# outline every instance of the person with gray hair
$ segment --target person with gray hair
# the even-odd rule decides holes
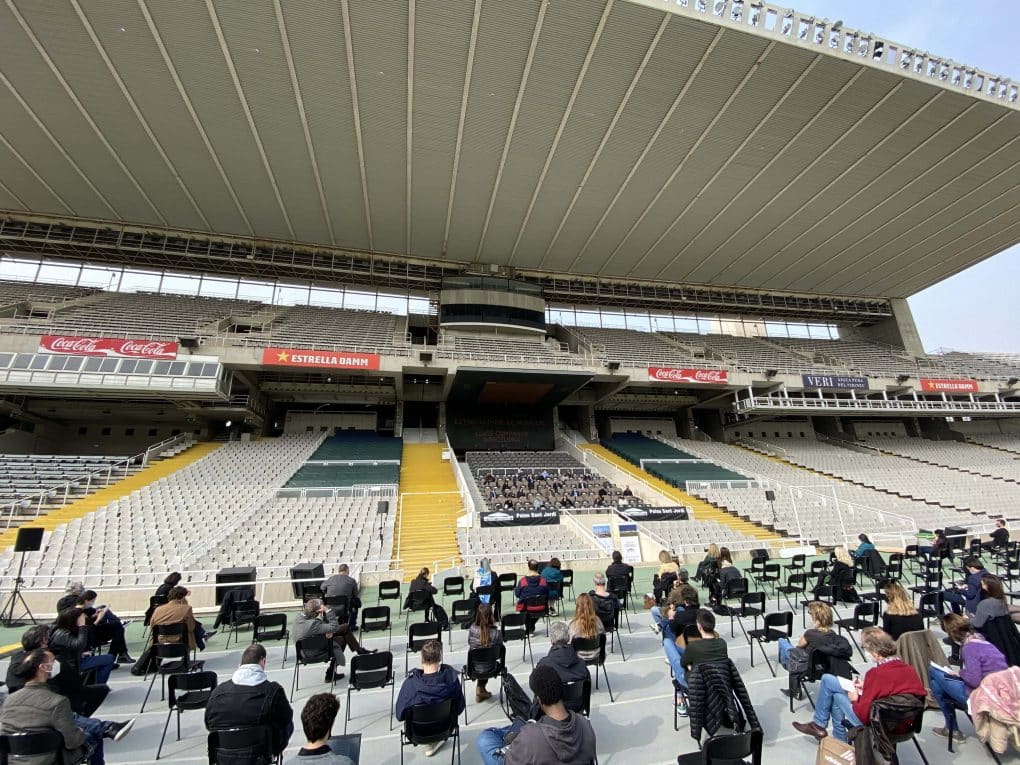
[[[594,573],[593,582],[595,589],[589,592],[593,600],[596,612],[603,624],[606,631],[610,632],[616,628],[617,620],[621,605],[617,596],[607,591],[607,577],[601,573]]]
[[[539,661],[538,667],[552,667],[566,685],[576,681],[590,680],[590,673],[585,663],[577,654],[569,641],[569,631],[568,624],[564,621],[558,620],[550,623],[549,632],[551,647],[548,654]],[[580,702],[573,703],[567,707],[574,711],[580,711]]]
[[[344,651],[345,647],[358,654],[374,653],[377,651],[363,648],[351,632],[347,623],[340,624],[336,614],[322,603],[322,599],[312,598],[305,603],[300,613],[296,616],[293,631],[295,642],[316,636],[323,636],[332,641],[332,653],[325,677],[326,682],[344,678],[344,673],[336,673],[336,665],[344,666],[346,662]],[[305,658],[312,663],[327,660],[327,654],[320,652],[305,652]]]

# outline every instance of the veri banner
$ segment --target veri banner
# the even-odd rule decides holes
[[[37,352],[44,354],[56,354],[168,360],[176,360],[179,346],[174,342],[134,339],[75,336],[42,335]]]

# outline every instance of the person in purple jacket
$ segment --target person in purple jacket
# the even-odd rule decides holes
[[[983,638],[964,617],[954,614],[946,614],[943,626],[950,639],[961,646],[962,664],[958,674],[952,674],[933,666],[929,668],[929,679],[932,694],[942,711],[945,719],[945,727],[933,728],[933,733],[943,737],[948,736],[951,729],[954,740],[962,741],[966,738],[956,727],[956,708],[965,708],[969,694],[979,686],[984,677],[991,673],[1006,670],[1007,663],[1002,653],[993,645]]]

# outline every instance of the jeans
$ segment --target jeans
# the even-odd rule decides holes
[[[832,722],[832,735],[840,741],[846,742],[846,725],[858,726],[862,724],[853,712],[851,703],[847,694],[841,686],[837,677],[826,673],[821,680],[813,719],[816,724],[823,729],[827,727],[831,716]]]
[[[954,613],[959,614],[963,613],[966,600],[964,596],[959,590],[953,589],[947,589],[943,591],[943,599],[945,603],[949,605]]]
[[[661,628],[663,625],[664,619],[662,615],[661,610],[658,606],[653,606],[650,610],[651,617],[653,626],[657,626]]]
[[[946,728],[957,729],[955,713],[957,706],[966,707],[968,695],[965,684],[960,678],[951,676],[934,667],[929,667],[929,678],[932,695],[938,704],[944,716]]]
[[[789,653],[793,646],[790,640],[784,637],[779,639],[777,642],[778,650],[778,662],[785,668],[787,668],[788,658]]]
[[[82,730],[86,738],[86,748],[93,750],[89,761],[91,765],[104,765],[103,735],[106,728],[106,722],[93,718],[73,714],[75,725]]]
[[[79,669],[83,674],[93,669],[97,670],[95,683],[99,684],[106,684],[113,669],[115,658],[113,654],[100,654],[102,655],[82,656],[79,662]]]
[[[502,765],[504,761],[504,754],[500,751],[503,747],[506,736],[513,731],[519,731],[525,724],[525,720],[517,719],[509,726],[502,728],[489,728],[482,731],[477,738],[476,745],[484,765]]]
[[[673,672],[674,678],[680,686],[686,689],[688,687],[682,662],[682,657],[685,650],[678,646],[671,635],[663,640],[663,645],[666,657],[670,664]]]

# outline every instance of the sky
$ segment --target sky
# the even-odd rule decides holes
[[[1017,49],[1016,24],[1020,7],[1018,0],[931,0],[790,0],[789,6],[820,19],[843,20],[845,26],[868,32],[994,73],[1010,77],[1014,82],[1020,79],[1020,53]],[[1020,325],[1015,314],[1020,293],[1020,244],[911,297],[909,303],[926,349],[930,352],[940,348],[956,350],[1020,352]]]

